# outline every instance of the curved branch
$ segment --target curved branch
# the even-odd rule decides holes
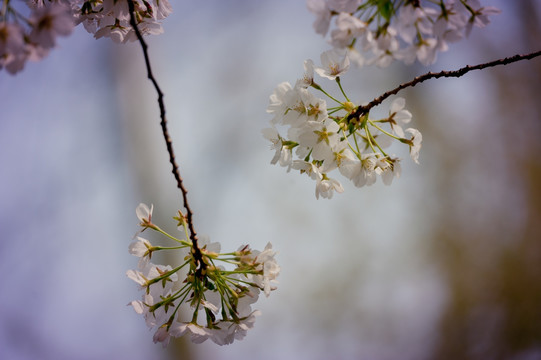
[[[405,88],[412,87],[420,83],[430,79],[435,79],[443,77],[460,77],[473,70],[479,70],[500,65],[504,65],[523,60],[529,60],[541,55],[541,51],[537,51],[526,55],[515,55],[511,57],[501,59],[481,64],[471,66],[469,65],[454,71],[443,71],[436,73],[430,72],[419,76],[408,82],[402,84],[391,90],[386,92],[365,105],[359,106],[348,117],[348,121],[354,118],[358,118],[366,114],[374,107],[380,104],[391,95],[394,95]]]
[[[198,246],[198,239],[193,224],[193,213],[189,205],[187,197],[188,192],[184,186],[179,172],[179,168],[176,162],[171,138],[168,132],[165,105],[163,99],[164,95],[153,74],[148,53],[148,46],[144,40],[135,20],[135,8],[133,0],[127,0],[130,14],[130,24],[134,31],[143,51],[146,66],[148,79],[152,82],[158,95],[158,102],[160,110],[161,126],[163,135],[169,156],[169,160],[172,166],[172,172],[177,183],[177,187],[182,191],[183,203],[187,213],[186,215],[186,219],[190,233],[190,238],[192,242],[192,250],[194,257],[200,264],[200,269],[204,269],[206,266],[202,259],[201,251]]]

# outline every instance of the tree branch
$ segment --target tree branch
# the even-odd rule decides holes
[[[366,114],[374,107],[380,104],[391,95],[395,95],[400,91],[406,88],[414,86],[429,79],[445,77],[460,77],[473,70],[479,70],[500,65],[504,65],[523,60],[529,60],[541,55],[541,51],[537,51],[526,55],[515,55],[511,57],[500,59],[486,63],[471,66],[469,65],[454,71],[443,71],[436,73],[430,72],[419,76],[408,82],[404,83],[374,99],[366,105],[358,106],[355,111],[348,115],[348,121],[355,118],[358,118]]]
[[[160,110],[161,126],[163,135],[169,156],[169,160],[172,166],[172,173],[177,183],[177,187],[182,191],[183,203],[187,213],[186,218],[190,235],[190,239],[192,242],[192,251],[196,260],[200,265],[198,272],[207,266],[202,260],[202,256],[201,251],[198,245],[198,239],[193,224],[193,214],[188,202],[187,195],[188,192],[184,186],[179,172],[179,168],[176,162],[173,147],[172,141],[168,132],[165,105],[163,99],[164,95],[159,86],[153,74],[148,53],[148,47],[139,30],[135,18],[135,8],[133,0],[127,0],[130,14],[130,24],[134,30],[138,40],[141,45],[143,51],[147,72],[147,77],[153,84],[158,96],[158,102]]]

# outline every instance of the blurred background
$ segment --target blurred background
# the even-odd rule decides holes
[[[269,96],[280,81],[293,82],[302,75],[304,59],[315,59],[329,46],[312,29],[313,18],[302,0],[174,2],[174,13],[164,22],[165,34],[148,40],[155,75],[164,91],[172,138],[195,218],[196,229],[231,251],[246,242],[261,250],[271,240],[282,268],[279,287],[269,298],[261,298],[256,307],[264,312],[244,340],[222,348],[210,342],[195,346],[183,339],[174,340],[167,349],[154,344],[142,318],[125,305],[141,295],[124,273],[138,263],[126,250],[138,226],[134,208],[141,202],[154,204],[156,222],[174,232],[172,217],[182,202],[175,185],[161,133],[156,96],[146,75],[139,45],[118,46],[104,40],[96,41],[80,27],[41,63],[30,63],[16,77],[0,71],[0,359],[365,359],[369,360],[418,359],[541,359],[541,141],[541,59],[537,59],[468,74],[460,79],[433,80],[401,93],[414,117],[412,125],[424,134],[419,166],[412,162],[403,146],[392,149],[402,158],[403,175],[388,188],[381,183],[360,190],[343,180],[345,192],[329,200],[315,200],[313,180],[268,164],[273,155],[261,133],[270,118],[265,112]],[[453,45],[430,69],[396,64],[386,69],[354,69],[342,80],[352,99],[360,104],[427,70],[447,70],[541,49],[541,4],[536,0],[484,2],[503,10],[486,29],[474,29],[469,39]],[[383,115],[391,99],[380,108]],[[320,81],[328,89],[334,84]]]

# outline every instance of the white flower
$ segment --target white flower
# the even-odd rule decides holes
[[[315,70],[319,76],[327,78],[331,80],[335,80],[339,76],[345,73],[349,69],[350,63],[347,53],[343,52],[339,52],[335,50],[329,50],[321,53],[321,59],[322,67],[316,67]]]
[[[108,0],[103,0],[103,13],[113,18],[121,20],[125,20],[129,21],[130,17],[129,10],[128,1]],[[138,0],[134,0],[134,6],[136,12],[142,7]]]
[[[129,270],[125,273],[130,279],[139,284],[141,289],[146,289],[148,294],[152,295],[155,298],[160,298],[160,296],[164,296],[172,287],[174,282],[178,281],[178,277],[176,273],[169,275],[168,277],[149,285],[150,281],[161,276],[172,269],[170,265],[157,265],[149,262],[146,267],[137,271],[135,270]]]
[[[275,289],[271,285],[271,283],[276,283],[276,279],[280,272],[280,268],[274,257],[277,253],[272,250],[272,245],[269,241],[263,251],[254,250],[250,250],[248,246],[242,246],[238,251],[245,255],[240,256],[241,263],[253,266],[255,270],[259,272],[262,271],[262,274],[246,274],[247,278],[258,286],[263,289],[266,296],[270,296],[270,291]],[[240,316],[245,313],[252,311],[248,305],[256,301],[258,293],[249,293],[239,299],[239,307],[238,311]]]
[[[305,173],[313,179],[318,180],[322,178],[322,174],[320,169],[315,164],[301,160],[294,160],[292,164],[292,168],[298,170],[302,173],[300,174]]]
[[[375,170],[377,174],[381,175],[382,180],[385,185],[391,185],[392,181],[395,177],[399,178],[401,173],[401,169],[399,159],[395,158],[387,159],[389,158],[379,157],[376,163],[376,170]]]
[[[469,35],[474,25],[475,26],[481,28],[485,27],[490,21],[489,16],[494,15],[501,13],[501,10],[495,7],[490,6],[482,7],[480,1],[476,0],[468,0],[466,2],[468,7],[467,8],[463,2],[457,2],[456,4],[469,18],[466,25],[466,36],[470,36]]]
[[[309,59],[304,61],[304,69],[305,71],[302,79],[299,79],[296,83],[295,87],[299,87],[304,88],[310,87],[313,83],[314,79],[314,65],[313,60]]]
[[[176,322],[171,325],[169,331],[170,335],[174,337],[180,337],[186,334],[191,334],[191,341],[195,343],[201,343],[208,339],[211,334],[210,329],[203,327],[193,323]]]
[[[272,245],[269,241],[263,251],[256,255],[256,260],[259,265],[255,268],[263,270],[263,274],[262,285],[264,292],[267,297],[270,295],[271,287],[271,282],[274,283],[280,271],[280,267],[276,261],[274,257],[276,252],[272,250]]]
[[[150,209],[146,204],[141,203],[137,206],[136,211],[136,215],[140,222],[140,226],[146,227],[151,224],[152,224],[152,218],[153,206],[152,203]]]
[[[248,330],[254,327],[255,322],[256,318],[254,317],[261,315],[261,311],[255,310],[250,314],[242,319],[238,322],[232,322],[227,329],[228,336],[226,337],[233,342],[233,338],[238,340],[242,340],[246,335]]]
[[[344,166],[348,163],[356,161],[354,153],[349,149],[349,144],[347,140],[338,142],[332,149],[333,157],[334,158],[325,160],[322,167],[322,171],[326,173],[330,172],[338,167],[339,169]]]
[[[275,154],[271,161],[271,164],[275,164],[279,162],[281,166],[288,167],[288,171],[290,170],[290,166],[292,162],[292,156],[291,147],[283,145],[283,140],[275,128],[266,128],[262,130],[263,135],[267,140],[271,141],[271,149],[276,150]]]
[[[400,97],[392,102],[390,107],[389,114],[389,122],[393,131],[400,137],[404,137],[404,132],[401,125],[409,123],[411,121],[412,115],[409,111],[405,109],[405,99]]]
[[[70,9],[63,4],[58,2],[51,2],[48,6],[44,6],[36,9],[31,15],[29,20],[32,25],[32,31],[29,37],[32,42],[38,44],[44,48],[49,49],[55,47],[55,39],[58,35],[67,36],[72,32],[75,24]]]
[[[370,64],[375,64],[379,67],[383,68],[389,66],[395,58],[396,54],[399,49],[399,43],[396,37],[397,33],[393,27],[389,26],[384,33],[379,34],[377,38],[372,42],[372,51],[375,56],[367,62]]]
[[[318,180],[316,184],[315,195],[318,200],[320,195],[324,198],[328,198],[328,199],[332,198],[334,191],[336,191],[341,194],[344,190],[340,182],[334,179],[327,177],[325,173],[322,179]]]
[[[106,18],[115,21],[109,25],[104,25],[95,32],[94,37],[97,39],[104,37],[109,37],[116,43],[122,43],[126,42],[128,34],[133,31],[130,26],[128,21],[119,22],[118,19]]]
[[[410,155],[413,160],[418,164],[419,164],[418,158],[421,147],[422,138],[422,134],[417,130],[412,128],[409,128],[405,131],[411,134],[412,134],[412,138],[408,142],[410,146]]]
[[[371,185],[375,183],[377,178],[376,168],[377,160],[376,154],[371,153],[369,154],[363,154],[361,157],[361,161],[349,162],[345,164],[340,168],[340,172],[349,179],[353,182],[356,187],[361,187],[367,185]]]
[[[145,305],[145,310],[143,314],[145,319],[145,322],[148,328],[151,329],[157,326],[160,326],[168,322],[173,314],[176,305],[174,303],[170,303],[167,305],[163,305],[151,312],[149,307],[156,305],[172,295],[171,291],[168,291],[158,295],[144,294],[143,297],[143,302]]]
[[[10,23],[3,21],[5,22],[0,22],[0,69],[4,67],[9,73],[14,74],[23,69],[25,63],[29,56],[30,47],[25,44],[24,37],[24,31],[20,24],[16,23]]]
[[[155,0],[153,1],[154,5],[153,10],[154,16],[157,20],[161,20],[165,18],[171,14],[172,12],[172,6],[170,5],[169,0]]]
[[[137,240],[132,242],[129,246],[129,253],[140,258],[138,268],[142,269],[146,267],[151,257],[152,253],[151,249],[152,247],[151,243],[147,240],[137,236]]]
[[[282,82],[275,88],[274,92],[270,96],[269,100],[270,102],[267,108],[267,113],[274,114],[274,117],[271,121],[271,123],[280,123],[283,117],[288,109],[288,104],[287,100],[288,98],[288,94],[292,89],[292,88],[289,82]]]
[[[347,49],[347,55],[351,62],[356,66],[360,68],[365,65],[365,59],[363,55],[357,50],[355,48],[349,47]]]
[[[338,133],[340,129],[339,125],[334,120],[328,119],[322,123],[310,121],[301,129],[298,138],[298,142],[303,146],[312,148],[312,158],[316,160],[332,161],[334,157],[333,148],[337,145],[340,138]]]
[[[339,48],[345,48],[352,44],[352,40],[360,36],[365,33],[367,24],[359,19],[346,12],[343,12],[338,15],[336,22],[337,28],[331,32],[331,43],[334,47]]]
[[[324,36],[325,36],[328,31],[330,23],[331,17],[331,11],[326,4],[325,0],[307,0],[307,6],[308,10],[316,15],[316,19],[313,25],[315,32]]]
[[[397,17],[396,24],[398,33],[401,38],[408,44],[412,44],[417,34],[418,28],[418,21],[425,18],[425,13],[421,7],[416,7],[412,5],[407,5],[401,7]]]
[[[168,326],[164,325],[158,328],[153,337],[153,342],[156,343],[161,342],[163,347],[166,348],[169,343],[170,339],[170,335],[168,331],[167,332],[167,327]]]
[[[240,318],[245,317],[252,313],[251,305],[258,301],[260,290],[258,287],[249,286],[249,291],[243,294],[243,296],[238,299],[237,308],[237,313]],[[241,278],[241,276],[238,277]]]
[[[292,126],[293,128],[303,126],[306,122],[311,121],[322,122],[328,117],[327,109],[325,100],[316,97],[316,96],[306,89],[301,87],[297,87],[288,93],[287,100],[287,113],[284,115],[282,120],[283,124]],[[288,133],[290,139],[294,140],[294,137]]]

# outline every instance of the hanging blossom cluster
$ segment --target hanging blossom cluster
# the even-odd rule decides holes
[[[44,58],[52,48],[56,47],[56,40],[58,36],[68,36],[76,25],[82,23],[87,31],[94,34],[95,38],[109,37],[117,43],[137,40],[134,31],[130,25],[127,1],[107,0],[33,0],[23,1],[4,0],[0,6],[0,69],[5,68],[9,73],[14,74],[22,70],[27,60],[38,61]],[[134,0],[136,16],[136,21],[142,34],[159,34],[163,32],[160,21],[169,15],[172,11],[168,0]]]
[[[478,0],[401,0],[307,0],[308,9],[317,15],[314,25],[316,32],[325,36],[330,32],[330,43],[334,48],[321,54],[321,66],[315,67],[313,60],[305,60],[305,75],[292,86],[289,82],[280,83],[271,96],[267,112],[274,116],[271,121],[272,127],[263,130],[263,136],[272,143],[271,147],[276,152],[271,162],[307,175],[316,181],[315,197],[331,198],[335,191],[341,193],[344,189],[339,181],[328,174],[336,169],[358,187],[374,184],[380,176],[384,184],[390,185],[395,177],[399,177],[401,172],[400,159],[384,150],[395,140],[408,146],[411,157],[417,164],[423,136],[416,128],[407,127],[413,116],[405,107],[405,98],[396,98],[391,104],[387,116],[380,119],[371,119],[369,111],[373,105],[366,110],[351,101],[342,87],[340,79],[347,71],[352,63],[359,66],[375,64],[383,68],[398,60],[411,65],[416,59],[425,66],[436,62],[437,52],[448,50],[448,44],[468,36],[473,26],[484,27],[489,23],[489,16],[499,14],[499,10],[493,7],[483,7]],[[314,81],[314,73],[337,83],[343,99],[336,99]],[[316,89],[335,105],[328,108],[327,101],[314,95],[309,89]],[[331,22],[335,17],[335,25],[331,30]]]
[[[500,13],[499,9],[490,6],[484,7],[479,0],[406,0],[399,1],[389,0],[307,0],[308,9],[317,16],[314,25],[316,32],[324,36],[330,32],[330,44],[336,49],[347,49],[351,60],[359,66],[374,64],[385,68],[396,59],[410,65],[417,60],[424,65],[434,64],[438,52],[448,51],[448,44],[456,42],[468,36],[473,27],[485,27],[490,21],[489,17]],[[330,30],[333,17],[335,18],[334,27]],[[365,59],[365,53],[372,53]]]
[[[315,197],[331,198],[335,192],[343,193],[343,185],[337,180],[330,177],[329,173],[337,169],[345,177],[350,180],[358,187],[374,184],[379,176],[386,185],[390,185],[394,177],[399,177],[401,172],[400,159],[393,155],[387,154],[384,149],[395,140],[408,145],[411,157],[417,164],[423,135],[415,128],[402,128],[412,120],[412,114],[405,108],[405,100],[399,97],[392,102],[387,117],[380,119],[372,119],[366,114],[358,118],[348,116],[356,109],[341,86],[340,77],[349,69],[350,61],[346,53],[330,50],[321,54],[322,67],[316,67],[311,59],[304,62],[305,74],[293,87],[289,82],[280,83],[271,96],[267,112],[274,115],[271,121],[272,127],[263,130],[263,136],[272,143],[271,148],[276,151],[271,163],[278,163],[289,170],[294,169],[309,176],[316,181]],[[314,72],[322,77],[336,82],[344,98],[340,100],[331,95],[314,81]],[[308,90],[311,88],[316,90],[337,104],[328,108],[326,100],[318,97]],[[280,135],[278,128],[284,128],[288,135]]]
[[[130,26],[130,15],[127,1],[111,0],[105,0],[101,1],[93,0],[81,1],[79,0],[79,4],[74,7],[74,11],[77,23],[82,23],[85,29],[90,33],[94,34],[95,38],[110,37],[115,43],[121,43],[137,40],[134,29]],[[135,20],[142,35],[157,35],[163,33],[163,29],[160,22],[172,13],[172,8],[168,0],[134,0]]]
[[[194,343],[200,343],[210,339],[219,345],[230,344],[235,340],[241,340],[254,325],[255,319],[261,312],[251,308],[262,292],[268,297],[273,290],[280,268],[275,259],[275,253],[270,242],[263,251],[252,250],[247,244],[232,252],[221,252],[219,243],[211,243],[206,239],[199,240],[196,246],[189,240],[186,217],[179,211],[175,219],[178,223],[179,230],[183,231],[185,238],[181,239],[167,233],[151,221],[153,208],[141,203],[135,210],[142,229],[136,234],[136,240],[129,245],[129,252],[140,258],[137,269],[128,271],[127,276],[138,284],[143,293],[141,300],[134,300],[130,304],[137,313],[143,315],[148,327],[155,330],[153,342],[161,342],[165,347],[169,342],[171,337],[189,336]],[[147,240],[137,235],[147,229],[154,230],[174,242],[175,246],[166,247],[154,246]],[[151,262],[153,254],[160,251],[178,252],[176,256],[183,261],[179,266],[159,265]]]
[[[3,1],[0,14],[0,69],[5,68],[9,73],[14,74],[22,70],[27,60],[38,61],[44,58],[52,48],[56,47],[56,37],[61,36],[67,36],[72,32],[74,25],[73,15],[68,2],[29,1],[21,10],[13,6],[13,1]]]

